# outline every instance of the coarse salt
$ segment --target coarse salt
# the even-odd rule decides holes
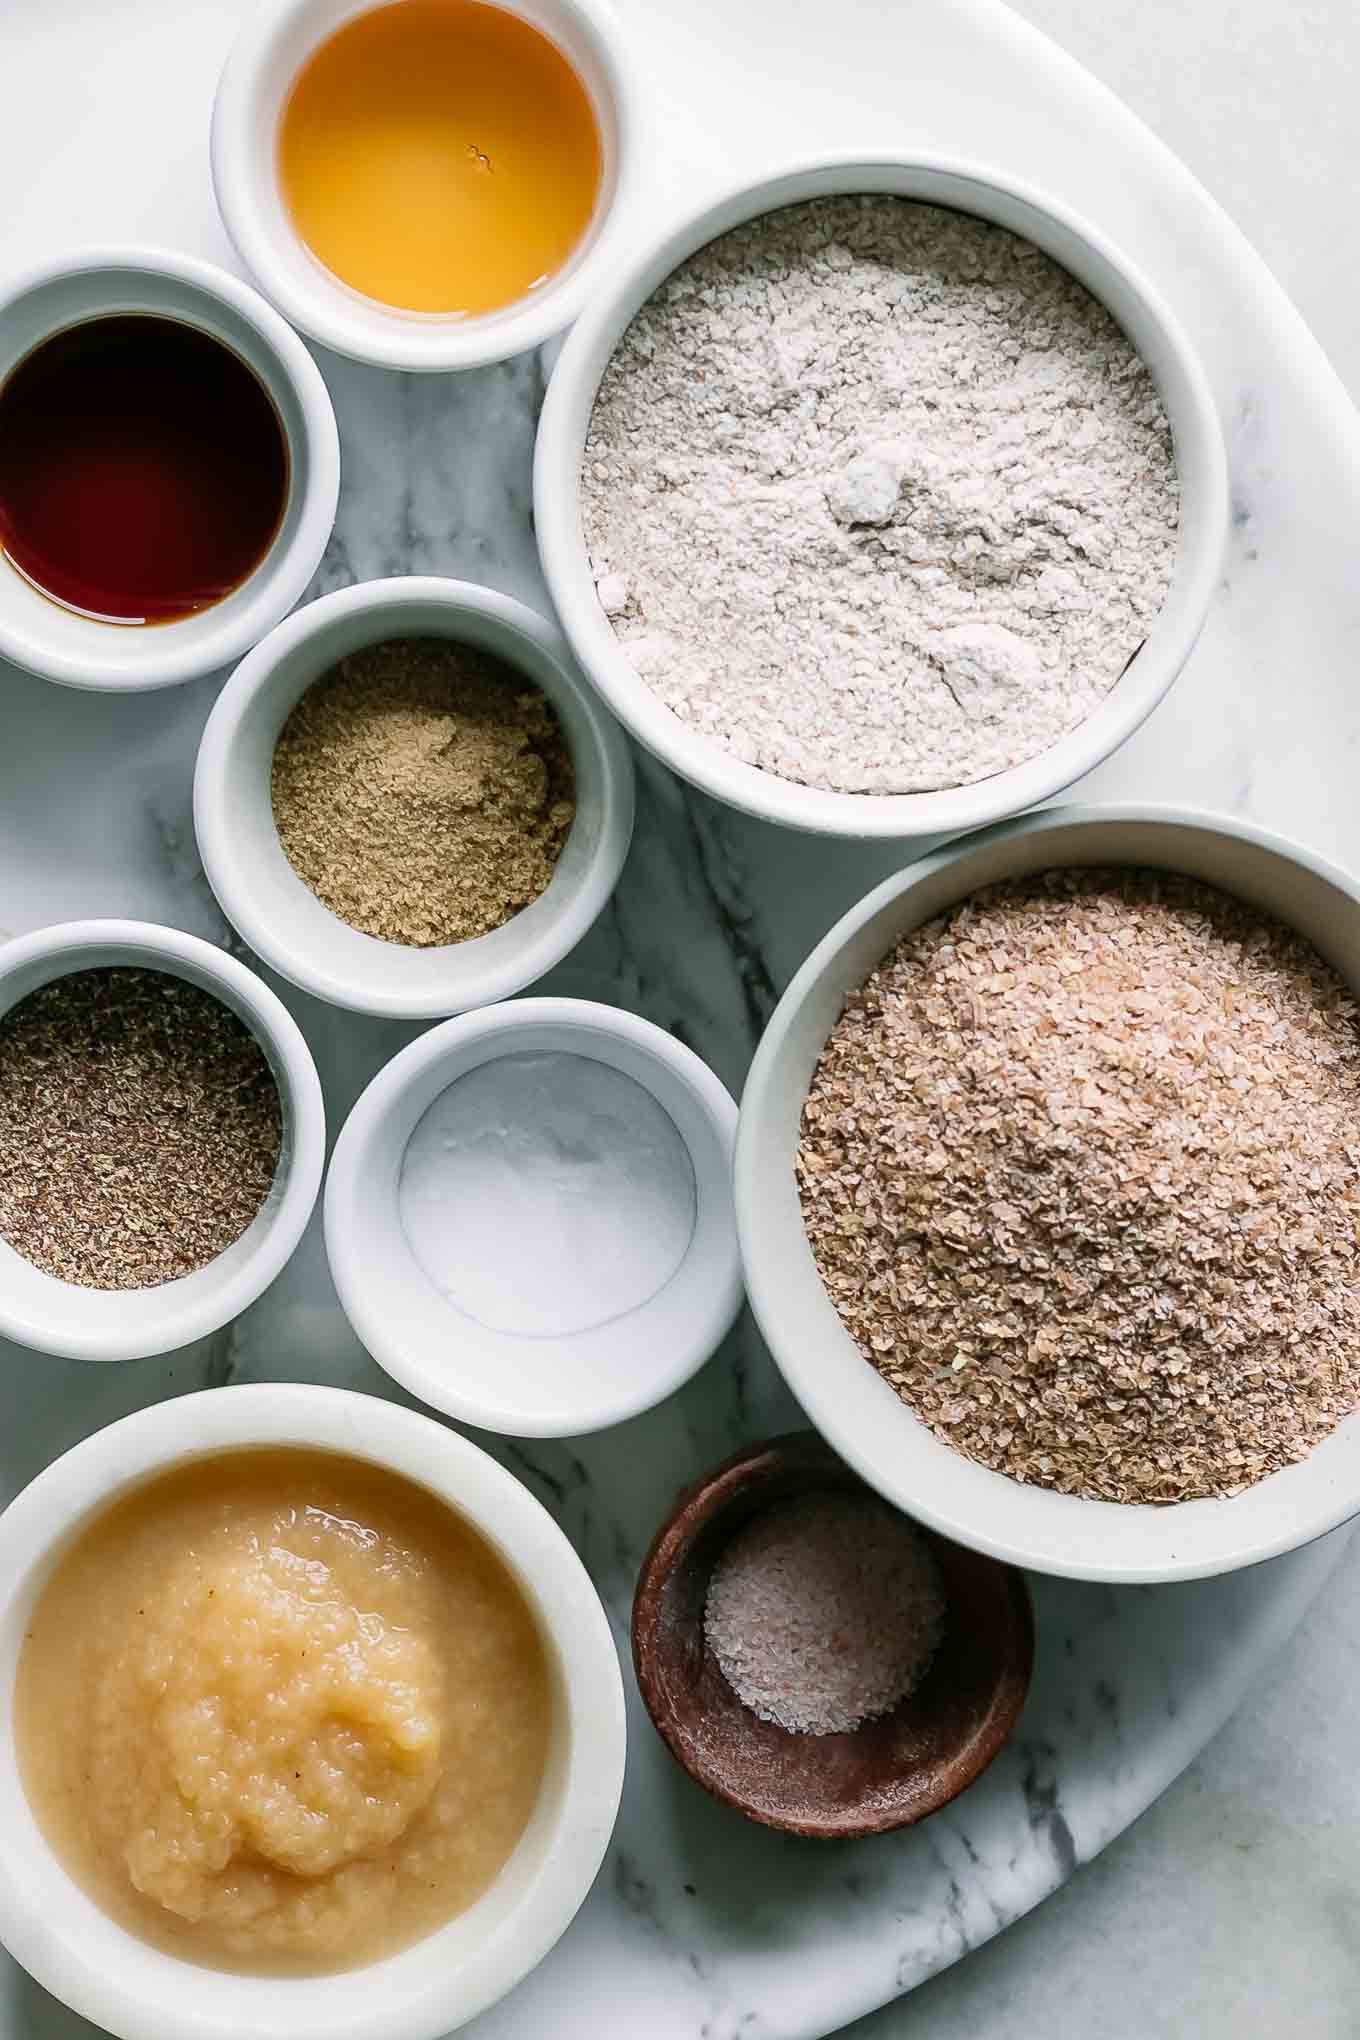
[[[924,1538],[909,1521],[872,1494],[830,1489],[772,1505],[736,1534],[715,1566],[705,1605],[705,1639],[738,1698],[761,1718],[789,1731],[816,1735],[851,1732],[863,1722],[888,1712],[916,1688],[935,1654],[944,1622],[944,1596],[938,1566]]]

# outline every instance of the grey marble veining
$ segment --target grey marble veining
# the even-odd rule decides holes
[[[1253,815],[1357,863],[1360,837],[1351,794],[1360,712],[1350,679],[1360,630],[1349,535],[1360,518],[1355,429],[1308,338],[1249,253],[1170,158],[990,0],[917,0],[908,13],[857,0],[824,13],[712,0],[623,6],[655,85],[654,206],[686,205],[735,173],[838,143],[905,140],[986,154],[1096,210],[1174,299],[1208,358],[1230,435],[1236,515],[1218,603],[1186,676],[1157,716],[1082,791],[1093,796],[1186,800]],[[915,1833],[865,1844],[807,1845],[745,1825],[699,1793],[664,1757],[634,1699],[629,1782],[617,1842],[583,1915],[542,1970],[476,2028],[483,2040],[591,2040],[641,2031],[651,2040],[808,2040],[958,1959],[1064,1881],[1132,1819],[1210,1736],[1341,1556],[1343,1537],[1218,1584],[1126,1591],[1037,1581],[1040,1647],[1035,1687],[1015,1742],[974,1790]],[[781,834],[724,810],[641,759],[638,834],[615,901],[542,990],[609,999],[658,1020],[706,1057],[735,1091],[778,992],[829,922],[904,854]],[[193,753],[214,683],[135,701],[76,695],[3,671],[7,742],[0,749],[0,930],[93,913],[143,914],[239,948],[205,885],[193,847],[189,797]],[[15,248],[136,231],[223,257],[205,188],[202,135],[213,74],[241,6],[234,0],[142,0],[59,151],[38,149],[44,100],[69,73],[66,29],[45,0],[10,0],[8,66],[0,88],[0,163],[32,193]],[[530,506],[530,455],[546,365],[538,356],[459,378],[394,377],[320,354],[341,422],[345,470],[339,522],[313,592],[392,572],[457,573],[542,603]],[[481,1439],[562,1521],[601,1586],[622,1649],[636,1564],[673,1489],[738,1443],[799,1420],[747,1320],[702,1375],[662,1408],[598,1438],[530,1444]],[[91,1368],[0,1349],[0,1489],[9,1492],[73,1439],[145,1401],[236,1381],[296,1377],[394,1393],[338,1313],[316,1224],[272,1291],[236,1325],[184,1353],[119,1367]],[[416,1029],[339,1014],[280,985],[317,1055],[333,1132],[367,1080]],[[6,1964],[0,1971],[0,2034],[7,2040],[64,2040],[80,2026]]]

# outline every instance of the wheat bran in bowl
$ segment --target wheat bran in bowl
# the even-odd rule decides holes
[[[1308,1455],[1360,1402],[1360,1030],[1353,996],[1307,941],[1266,915],[1198,881],[1148,869],[1056,870],[991,886],[910,933],[849,999],[823,1050],[803,1112],[797,1168],[803,1218],[820,1277],[846,1329],[911,1410],[956,1451],[1018,1481],[1104,1501],[1165,1503],[1234,1495]]]

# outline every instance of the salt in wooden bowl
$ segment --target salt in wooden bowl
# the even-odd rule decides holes
[[[890,1711],[844,1734],[793,1733],[758,1717],[729,1686],[705,1638],[705,1607],[712,1571],[730,1541],[751,1519],[775,1503],[818,1492],[872,1493],[815,1433],[807,1430],[746,1447],[682,1493],[644,1559],[634,1599],[632,1641],[638,1684],[652,1721],[678,1763],[707,1791],[748,1818],[797,1835],[828,1838],[856,1837],[908,1826],[939,1810],[978,1777],[1009,1739],[1021,1712],[1031,1676],[1034,1638],[1030,1598],[1022,1572],[920,1529],[940,1567],[947,1608],[939,1648],[919,1686]]]

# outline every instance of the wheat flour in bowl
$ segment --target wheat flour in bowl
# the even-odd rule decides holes
[[[700,249],[659,287],[624,333],[601,381],[582,462],[581,516],[601,604],[638,675],[677,715],[743,761],[812,788],[890,794],[972,785],[1041,753],[1099,706],[1147,635],[1171,584],[1180,498],[1169,424],[1147,367],[1110,313],[1067,272],[1031,243],[978,218],[883,194],[828,197],[761,216]]]
[[[1278,922],[1200,883],[1160,872],[1076,870],[997,885],[911,933],[851,998],[825,1045],[805,1104],[797,1166],[803,1217],[820,1276],[847,1330],[911,1410],[960,1453],[1022,1481],[1107,1501],[1164,1503],[1234,1493],[1302,1458],[1360,1405],[1360,1025],[1351,992],[1309,944]]]

